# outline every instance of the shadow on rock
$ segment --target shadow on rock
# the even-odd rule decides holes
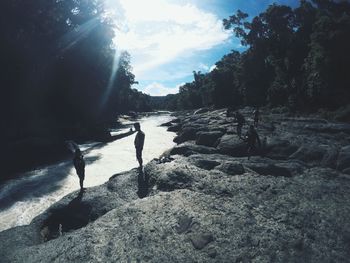
[[[149,176],[145,173],[144,173],[142,169],[139,169],[138,178],[138,187],[137,196],[138,194],[139,198],[143,198],[147,196],[149,192]]]
[[[91,215],[92,206],[86,203],[82,200],[84,193],[83,191],[80,191],[78,195],[66,206],[61,208],[53,209],[50,216],[44,221],[43,226],[41,230],[41,234],[45,242],[46,241],[56,238],[60,236],[64,233],[81,228],[87,225],[90,221],[94,221],[93,220],[90,215]]]

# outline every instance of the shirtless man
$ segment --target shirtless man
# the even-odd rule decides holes
[[[139,167],[142,168],[143,163],[142,156],[142,152],[144,144],[145,136],[144,132],[142,131],[141,130],[140,125],[139,123],[135,123],[134,126],[137,132],[136,136],[135,137],[134,143],[136,151],[136,157],[139,163]]]
[[[79,178],[80,187],[81,191],[84,191],[85,189],[83,186],[83,182],[85,178],[85,162],[83,158],[83,156],[79,148],[75,150],[75,152],[73,162],[74,166],[76,170],[76,172]]]

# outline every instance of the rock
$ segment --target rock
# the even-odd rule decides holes
[[[195,163],[196,166],[202,169],[209,170],[211,170],[217,166],[220,165],[220,162],[215,161],[211,160],[201,159],[200,160],[196,160]]]
[[[308,168],[305,163],[293,160],[283,161],[269,159],[265,158],[255,157],[250,160],[243,160],[242,163],[248,168],[256,172],[261,175],[265,175],[280,176],[289,177],[294,176],[300,174]]]
[[[198,132],[198,128],[192,127],[185,127],[187,128],[183,128],[183,129],[178,136],[175,137],[173,141],[178,144],[188,141],[193,140],[196,138],[196,133]]]
[[[349,145],[342,148],[341,149],[339,153],[337,164],[337,170],[343,171],[349,168],[350,168],[350,145]]]
[[[213,241],[214,239],[212,235],[213,234],[207,233],[203,233],[205,234],[193,234],[190,238],[191,241],[193,246],[197,249],[199,250],[203,249],[206,245]]]
[[[288,140],[280,139],[279,138],[267,137],[266,145],[264,150],[265,152],[265,156],[272,159],[277,159],[281,160],[286,159],[298,149],[298,146],[297,146],[293,144]]]
[[[214,131],[210,132],[199,132],[197,133],[196,142],[197,145],[202,145],[211,147],[215,147],[219,138],[223,135],[223,132],[221,131]]]
[[[342,172],[346,174],[350,175],[350,168],[347,168],[342,171]]]
[[[195,111],[194,112],[193,114],[195,115],[205,113],[209,111],[209,108],[202,108],[200,109],[199,109]]]
[[[217,252],[215,248],[210,248],[208,251],[208,256],[211,258],[215,258],[217,256]]]
[[[185,143],[181,144],[180,144],[174,147],[170,152],[171,155],[178,155],[176,154],[187,156],[197,153],[206,154],[213,154],[217,152],[217,150],[216,148],[198,145],[188,142]]]
[[[175,170],[167,172],[161,175],[156,181],[157,189],[161,191],[172,191],[176,189],[181,189],[188,188],[191,186],[193,179],[186,171],[180,168]]]
[[[225,109],[193,115],[191,111],[179,113],[179,121],[183,126],[180,136],[184,131],[193,130],[179,140],[192,140],[175,146],[166,157],[155,159],[145,165],[143,173],[136,169],[112,176],[109,181],[100,186],[89,188],[80,201],[74,201],[78,193],[68,195],[35,219],[30,224],[0,232],[0,262],[187,262],[236,262],[245,261],[268,262],[300,261],[327,262],[347,262],[350,257],[350,220],[350,210],[348,202],[350,195],[349,139],[341,133],[316,133],[309,129],[302,129],[306,125],[329,125],[318,121],[296,117],[280,121],[284,114],[261,115],[268,120],[258,127],[260,138],[266,138],[265,156],[252,156],[249,160],[246,156],[246,145],[234,135],[225,134],[220,138],[217,148],[193,144],[195,134],[223,133],[232,127],[231,119],[225,118]],[[251,107],[241,111],[246,115],[251,113]],[[274,123],[274,131],[269,130],[268,123]]]
[[[350,134],[350,124],[340,123],[328,123],[326,124],[308,124],[304,126],[305,129],[321,133],[328,133],[332,134],[339,133],[344,132],[342,133]]]
[[[175,124],[177,125],[170,126],[167,130],[167,131],[172,132],[179,132],[181,129],[183,127],[179,124]]]
[[[217,169],[224,172],[224,173],[232,175],[240,175],[244,173],[245,173],[245,171],[244,167],[241,163],[235,162],[224,162],[223,164],[215,168]]]
[[[244,156],[248,155],[247,154],[247,148],[246,143],[245,143],[235,135],[224,135],[220,140],[217,147],[219,153],[226,154],[237,157]]]
[[[170,122],[169,120],[169,122],[164,123],[159,126],[163,127],[169,127],[173,125],[171,120]]]
[[[327,145],[322,145],[310,143],[301,146],[296,152],[291,155],[290,155],[289,159],[295,159],[303,161],[313,165],[334,166],[336,158],[338,151],[334,147]]]

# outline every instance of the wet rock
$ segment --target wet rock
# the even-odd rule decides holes
[[[219,138],[225,133],[221,131],[212,131],[210,132],[198,132],[196,136],[196,144],[198,145],[202,145],[211,147],[215,147]]]
[[[192,242],[193,247],[199,250],[203,249],[204,247],[214,240],[213,235],[210,233],[206,233],[202,234],[193,234],[190,238],[191,242]]]

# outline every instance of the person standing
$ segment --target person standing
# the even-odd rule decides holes
[[[142,156],[142,152],[144,144],[145,136],[144,132],[142,131],[141,130],[140,123],[135,123],[134,126],[137,133],[135,137],[134,143],[136,151],[136,157],[139,163],[139,167],[142,168],[143,163]]]
[[[80,188],[81,192],[85,190],[85,188],[83,188],[83,184],[85,177],[85,162],[83,158],[83,156],[79,148],[78,147],[75,151],[73,162],[77,174],[79,178]]]
[[[256,148],[256,143],[258,143],[258,147],[261,148],[261,142],[258,134],[253,125],[250,125],[249,129],[246,136],[247,147],[247,151],[248,159],[249,160],[251,156],[253,151],[256,151],[257,147]]]
[[[257,107],[254,112],[253,115],[254,113],[254,126],[257,127],[258,125],[260,115],[259,108],[260,107]]]
[[[243,138],[241,137],[242,133],[242,128],[245,123],[245,119],[243,115],[238,111],[236,111],[235,116],[235,118],[237,122],[237,134],[239,138]]]

